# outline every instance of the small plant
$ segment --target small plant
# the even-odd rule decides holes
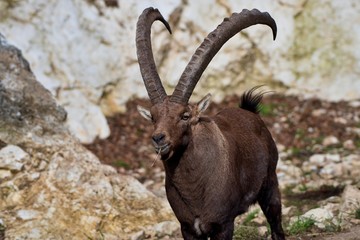
[[[305,185],[307,184],[303,184],[303,183],[299,185],[298,190],[302,192],[307,192],[309,190],[307,186]]]
[[[121,167],[127,169],[131,168],[130,167],[130,165],[126,162],[122,160],[118,160],[112,164],[116,167]]]
[[[355,219],[360,219],[360,207],[356,209],[355,212]]]
[[[303,218],[297,217],[299,218],[288,227],[288,231],[289,235],[297,235],[303,233],[307,231],[314,225],[316,221],[314,219],[310,218]]]
[[[339,217],[335,219],[331,219],[330,221],[330,219],[325,222],[325,230],[328,232],[340,232],[342,229],[341,224],[342,226],[342,219],[341,214]]]
[[[243,222],[243,225],[247,226],[250,225],[251,221],[256,218],[260,210],[261,209],[256,209],[247,214]]]
[[[302,154],[301,153],[301,149],[297,147],[293,147],[289,150],[291,150],[291,154],[295,156]]]

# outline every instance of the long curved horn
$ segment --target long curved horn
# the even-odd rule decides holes
[[[158,74],[153,55],[152,51],[151,42],[151,27],[154,21],[159,20],[162,22],[170,33],[171,35],[171,30],[169,25],[158,10],[153,8],[146,8],[143,12],[139,17],[137,24],[136,35],[136,41],[137,55],[141,73],[147,91],[152,104],[155,104],[161,102],[165,99],[166,95],[165,89],[162,85],[160,78]]]
[[[187,103],[196,85],[202,74],[212,59],[225,43],[238,32],[250,26],[258,24],[264,24],[268,26],[272,29],[274,41],[276,37],[277,28],[274,19],[266,12],[261,12],[256,9],[250,10],[245,9],[238,13],[233,13],[230,18],[225,18],[223,22],[205,38],[201,45],[199,46],[186,67],[169,101],[171,101],[183,104]]]

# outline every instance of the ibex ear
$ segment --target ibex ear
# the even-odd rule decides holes
[[[137,109],[141,116],[150,121],[152,121],[152,116],[150,112],[150,111],[145,108],[141,106],[137,105]]]
[[[210,105],[211,99],[211,95],[210,93],[208,94],[200,100],[197,104],[197,111],[198,115],[199,115],[205,111],[208,107]]]

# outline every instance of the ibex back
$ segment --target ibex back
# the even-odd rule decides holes
[[[188,103],[191,94],[206,67],[225,42],[241,30],[255,24],[264,24],[271,27],[275,40],[276,32],[276,26],[275,22],[268,13],[263,13],[257,10],[245,10],[226,19],[212,32],[205,39],[197,50],[184,71],[172,95],[168,96],[163,87],[156,69],[151,47],[150,34],[151,25],[156,20],[161,20],[171,34],[170,28],[157,9],[147,8],[140,16],[137,24],[136,41],[139,64],[143,79],[152,104],[150,111],[139,106],[138,109],[142,116],[153,122],[154,126],[152,141],[156,152],[160,155],[166,171],[166,191],[169,202],[181,225],[181,229],[184,239],[217,239],[221,240],[232,239],[233,234],[235,217],[245,212],[251,204],[259,203],[270,225],[273,239],[285,239],[281,223],[281,202],[276,173],[278,154],[275,143],[265,125],[258,114],[258,108],[262,97],[261,93],[255,94],[256,87],[243,94],[241,99],[240,108],[224,109],[213,117],[204,116],[204,112],[210,103],[210,95],[205,96],[199,103],[194,105]]]

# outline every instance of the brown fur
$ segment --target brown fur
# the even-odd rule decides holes
[[[201,116],[198,110],[199,106],[188,105],[186,106],[166,100],[162,103],[154,105],[151,109],[151,114],[154,125],[154,136],[161,134],[166,136],[159,142],[154,142],[155,146],[170,143],[170,152],[161,155],[166,173],[166,190],[168,199],[175,214],[180,222],[184,239],[226,239],[231,239],[233,232],[233,222],[235,217],[245,212],[252,203],[259,202],[271,226],[273,239],[285,239],[281,225],[281,205],[277,179],[275,171],[278,157],[277,149],[271,135],[258,114],[240,108],[224,109],[213,117]],[[191,113],[189,119],[182,121],[181,116],[187,111]],[[251,95],[248,100],[252,100]]]
[[[251,204],[258,201],[270,225],[272,233],[272,239],[285,239],[281,223],[281,204],[276,173],[278,155],[275,143],[265,125],[258,115],[260,103],[263,93],[255,94],[256,87],[242,95],[240,108],[224,109],[214,117],[202,116],[209,104],[210,95],[205,96],[196,106],[187,103],[197,83],[207,66],[226,41],[243,29],[256,24],[264,24],[271,28],[275,40],[277,29],[275,21],[268,13],[254,9],[250,11],[245,9],[239,13],[235,13],[225,20],[213,31],[207,36],[195,52],[180,78],[171,97],[167,95],[157,72],[151,48],[150,32],[152,23],[157,20],[161,21],[171,33],[170,27],[157,9],[148,8],[140,15],[137,25],[136,38],[137,52],[141,73],[153,107],[149,111],[139,106],[138,109],[142,116],[152,121],[154,125],[152,139],[155,150],[161,155],[166,173],[166,181],[165,185],[168,199],[175,214],[181,225],[182,234],[185,240],[198,239],[231,240],[233,235],[235,217],[245,212]]]

